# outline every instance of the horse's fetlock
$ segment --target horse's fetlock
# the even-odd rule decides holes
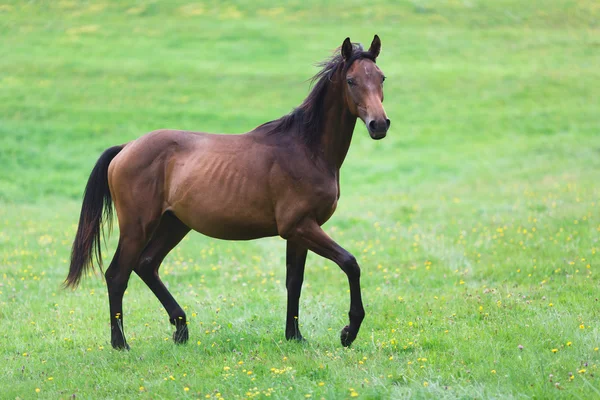
[[[359,310],[353,310],[349,312],[349,317],[351,321],[358,321],[360,324],[364,319],[366,314],[363,308]]]
[[[187,320],[186,315],[183,311],[184,310],[179,310],[170,315],[170,323],[175,326],[179,328],[179,327],[188,325],[187,324]]]

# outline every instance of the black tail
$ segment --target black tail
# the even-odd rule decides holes
[[[102,222],[106,219],[109,223],[109,232],[111,227],[112,217],[112,201],[108,181],[108,167],[115,156],[122,150],[124,146],[115,146],[108,149],[101,155],[91,173],[85,189],[84,197],[76,236],[72,247],[71,260],[69,272],[64,284],[68,287],[77,287],[82,276],[90,267],[94,268],[94,252],[97,265],[102,268],[101,245],[100,239],[103,234]]]

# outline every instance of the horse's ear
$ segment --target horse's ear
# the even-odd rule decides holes
[[[381,41],[377,34],[375,35],[373,40],[370,46],[369,51],[373,56],[375,58],[377,58],[380,52],[381,48]]]
[[[344,61],[346,61],[351,58],[353,51],[353,47],[349,37],[347,37],[344,41],[341,47],[341,54]]]

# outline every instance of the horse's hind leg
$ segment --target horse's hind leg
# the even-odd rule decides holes
[[[126,220],[119,220],[120,230],[120,234],[118,246],[112,262],[105,272],[109,298],[111,326],[111,343],[114,349],[129,349],[125,337],[123,327],[123,310],[122,303],[124,293],[127,287],[130,276],[133,269],[137,264],[141,253],[149,238],[158,222],[158,218],[147,217],[141,218],[131,216]],[[122,211],[119,216],[124,214]]]
[[[172,337],[176,343],[185,343],[189,336],[187,324],[186,314],[170,293],[161,280],[158,273],[159,267],[166,256],[186,235],[191,230],[175,216],[169,212],[162,216],[160,223],[149,242],[144,249],[140,258],[139,263],[134,270],[153,292],[168,313],[170,322],[177,328]]]

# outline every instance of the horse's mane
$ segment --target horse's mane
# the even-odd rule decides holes
[[[375,57],[369,51],[364,51],[362,45],[358,43],[352,43],[353,52],[352,56],[345,62],[342,57],[341,52],[341,48],[336,49],[331,57],[317,64],[322,69],[310,79],[312,90],[302,103],[288,114],[276,120],[265,123],[260,126],[266,128],[269,134],[275,134],[285,132],[289,132],[301,136],[303,140],[309,147],[313,148],[319,143],[321,122],[324,116],[324,111],[323,103],[327,87],[338,70],[343,67],[344,74],[354,61],[366,58],[375,62]]]

